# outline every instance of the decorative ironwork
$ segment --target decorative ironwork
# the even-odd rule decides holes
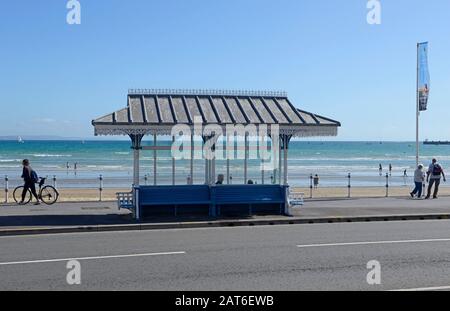
[[[123,125],[125,126],[105,125],[95,125],[95,136],[119,135],[117,136],[126,135],[172,135],[172,126],[131,126]],[[312,137],[333,136],[337,136],[338,131],[336,126],[319,126],[315,127],[309,126],[280,126],[278,132],[282,135],[290,135],[293,137]],[[267,135],[272,135],[269,127]],[[223,127],[223,132],[226,133],[226,127]]]
[[[236,97],[243,96],[268,97],[272,97],[287,98],[288,94],[284,91],[268,91],[246,90],[220,90],[198,89],[129,89],[128,92],[129,95],[177,95],[181,96],[185,95],[198,96],[231,96]]]

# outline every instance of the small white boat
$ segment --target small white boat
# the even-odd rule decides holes
[[[18,143],[24,143],[24,142],[21,136],[18,136]]]

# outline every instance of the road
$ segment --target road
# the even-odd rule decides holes
[[[196,229],[86,233],[7,237],[0,237],[0,290],[390,290],[403,289],[450,288],[450,221],[415,221],[409,222],[352,223]],[[69,271],[66,266],[70,259],[78,259],[81,265],[81,285],[67,285],[66,276]],[[367,262],[377,260],[381,265],[381,285],[369,285],[366,280]]]

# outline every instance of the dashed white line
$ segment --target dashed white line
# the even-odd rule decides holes
[[[390,290],[393,291],[427,291],[431,291],[446,290],[450,290],[450,286],[442,286],[438,287],[430,287],[416,288],[406,289],[402,289]]]
[[[433,239],[411,240],[404,240],[382,241],[375,241],[359,242],[337,243],[317,244],[297,245],[298,248],[305,248],[324,247],[347,246],[369,245],[384,244],[396,244],[419,243],[442,242],[450,242],[450,238],[445,238],[443,239]]]
[[[34,260],[22,261],[4,262],[0,262],[0,266],[16,265],[27,264],[48,263],[55,262],[63,262],[73,260],[80,260],[78,261],[91,260],[113,259],[120,258],[143,257],[157,256],[170,255],[177,255],[186,254],[186,251],[180,251],[176,252],[171,252],[149,253],[136,254],[118,255],[103,256],[83,257],[74,257],[68,258],[52,259]]]

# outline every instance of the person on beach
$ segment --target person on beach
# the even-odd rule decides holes
[[[319,185],[319,181],[320,179],[318,175],[319,174],[315,174],[314,179],[313,177],[314,188],[317,189]]]
[[[446,182],[446,177],[444,171],[442,167],[437,161],[436,159],[433,159],[431,164],[429,166],[427,173],[427,182],[429,182],[427,194],[426,199],[430,199],[431,193],[434,184],[434,188],[433,197],[435,199],[437,199],[441,177],[443,177],[443,181]]]
[[[392,164],[389,164],[389,175],[392,176]]]
[[[380,162],[379,167],[379,175],[382,176],[382,172],[383,168],[382,169],[382,165]]]
[[[414,198],[416,194],[419,199],[422,197],[422,186],[425,179],[425,175],[423,171],[423,166],[421,163],[415,171],[414,176],[415,189],[414,187],[414,189],[410,194],[412,198]]]
[[[28,191],[29,189],[34,197],[35,197],[36,201],[35,205],[39,205],[40,201],[37,194],[35,184],[36,183],[38,182],[38,178],[36,173],[31,167],[28,159],[24,159],[22,162],[23,167],[21,179],[22,177],[24,180],[24,188],[22,194],[21,200],[18,204],[24,204],[25,197]]]

